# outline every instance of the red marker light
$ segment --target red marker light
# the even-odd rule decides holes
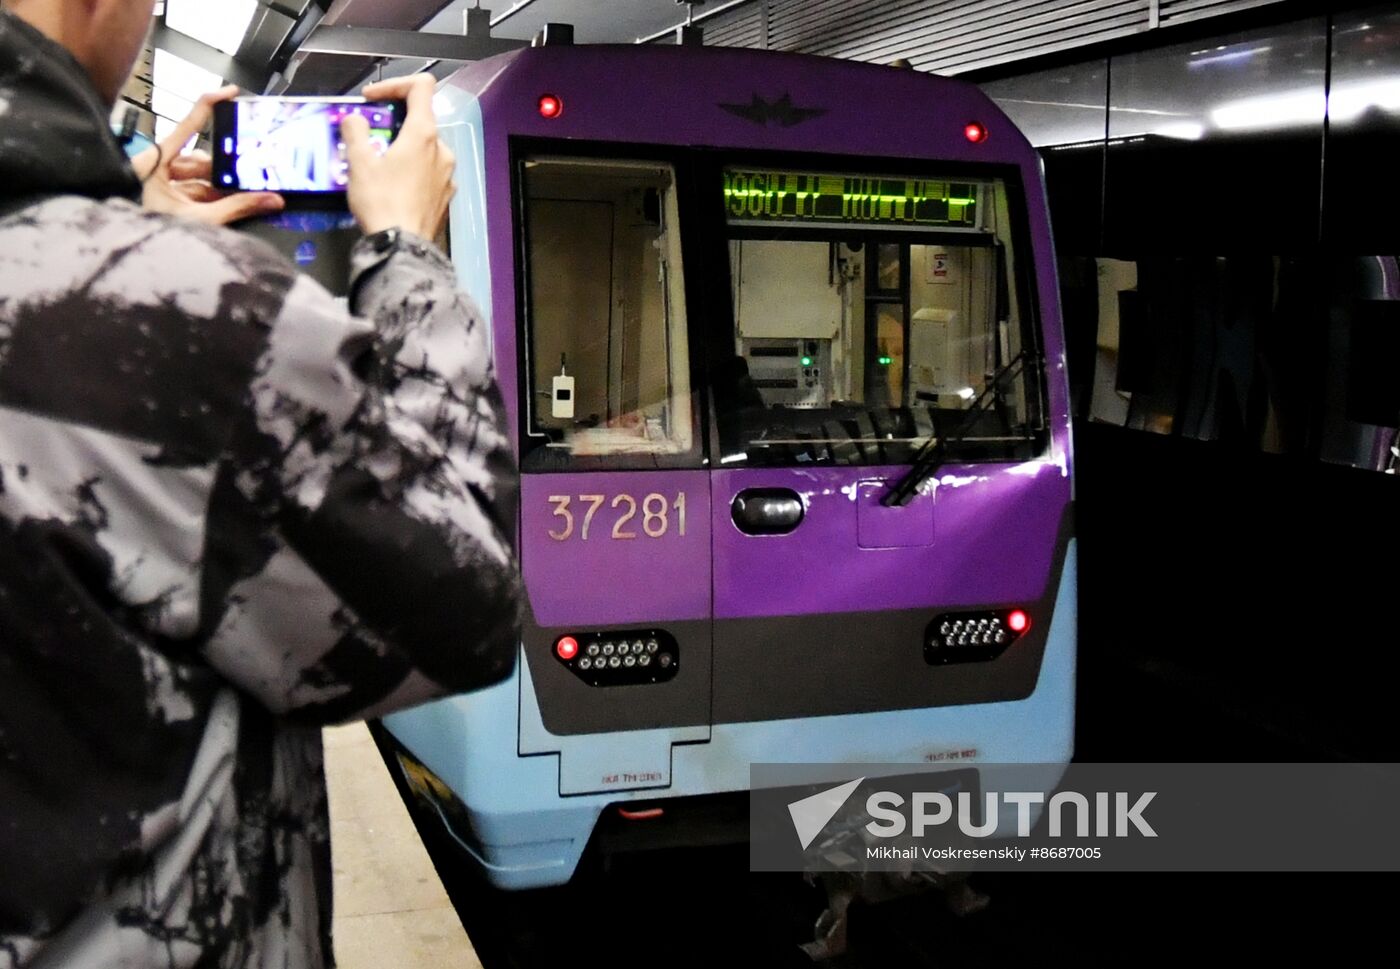
[[[579,649],[579,645],[576,639],[569,636],[564,636],[556,644],[556,652],[560,659],[567,661],[572,660],[578,653]]]
[[[1030,624],[1030,620],[1027,613],[1019,609],[1011,612],[1007,618],[1007,626],[1014,632],[1021,633],[1028,629]]]
[[[986,128],[981,124],[977,122],[970,122],[965,125],[964,132],[966,139],[970,142],[976,144],[981,143],[988,139],[989,134]]]
[[[619,806],[617,809],[619,815],[625,819],[630,820],[646,820],[658,818],[664,816],[664,809],[660,807],[654,807],[650,808],[629,810]]]
[[[538,109],[541,116],[547,119],[553,119],[558,117],[562,114],[563,108],[562,100],[553,95],[545,94],[540,97],[538,103]]]

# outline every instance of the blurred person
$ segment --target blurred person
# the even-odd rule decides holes
[[[367,717],[498,681],[511,672],[517,643],[519,580],[511,544],[517,483],[483,321],[434,244],[452,194],[452,155],[436,136],[430,76],[372,84],[368,98],[406,98],[409,111],[396,144],[380,158],[362,118],[344,124],[351,170],[348,204],[367,236],[354,249],[347,306],[259,242],[219,226],[283,204],[267,192],[223,196],[208,187],[209,160],[178,153],[232,89],[208,98],[158,147],[129,163],[108,127],[108,116],[147,34],[154,0],[0,0],[0,909],[0,969],[155,967],[317,967],[331,965],[329,848],[320,725]]]

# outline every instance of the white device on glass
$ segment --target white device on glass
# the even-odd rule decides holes
[[[552,392],[552,417],[562,419],[573,419],[575,412],[574,390],[575,384],[575,378],[562,373],[553,377]]]

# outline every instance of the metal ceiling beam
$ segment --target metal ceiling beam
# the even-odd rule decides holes
[[[298,24],[299,15],[290,15],[270,5],[264,4],[252,20],[236,56],[241,61],[251,64],[267,64],[272,62]]]
[[[237,84],[244,91],[261,92],[267,81],[267,75],[245,63],[197,40],[165,26],[163,22],[157,22],[153,27],[149,44],[154,48],[161,48],[187,61],[218,75],[229,83]]]
[[[300,18],[313,0],[258,0],[260,5],[294,20]]]
[[[375,28],[361,28],[336,24],[318,26],[300,46],[298,52],[304,54],[330,54],[381,58],[420,58],[426,60],[474,61],[530,46],[528,41],[468,35],[443,34]]]
[[[637,37],[635,41],[638,44],[650,43],[668,36],[679,36],[678,32],[684,27],[703,24],[703,22],[735,7],[748,3],[754,2],[754,0],[729,0],[729,1],[711,9],[703,11],[688,11],[694,14],[672,26],[643,37]],[[704,0],[697,0],[697,6]]]
[[[492,27],[497,26],[532,5],[537,0],[519,0],[502,14],[492,17],[490,22]]]

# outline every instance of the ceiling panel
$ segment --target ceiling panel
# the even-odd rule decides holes
[[[530,40],[546,22],[573,23],[577,43],[630,43],[676,26],[685,20],[686,7],[671,0],[534,0],[500,1],[483,5],[492,10],[495,36]],[[477,5],[476,0],[453,0],[428,25],[427,29],[460,32],[464,10]],[[697,19],[731,5],[728,1],[712,0],[694,8]]]

